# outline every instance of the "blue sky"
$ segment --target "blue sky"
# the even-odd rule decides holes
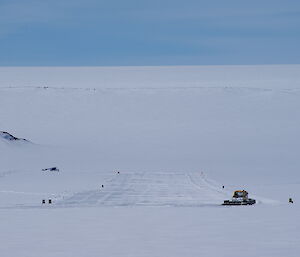
[[[208,1],[196,0],[148,0],[14,0],[0,0],[0,66],[53,66],[142,65],[200,65],[231,64],[269,64],[300,63],[300,0],[253,0],[249,1],[241,0],[212,0]]]

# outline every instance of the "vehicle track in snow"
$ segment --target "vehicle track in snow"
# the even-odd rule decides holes
[[[148,91],[188,91],[192,90],[203,91],[210,91],[230,93],[261,93],[276,92],[284,94],[299,94],[300,90],[299,86],[283,88],[261,87],[255,87],[247,85],[233,86],[229,85],[219,86],[213,84],[201,85],[196,84],[194,85],[165,86],[139,87],[123,86],[115,87],[82,87],[60,86],[10,86],[0,85],[0,90],[30,90],[57,91],[74,92],[78,91],[89,92],[98,92],[102,93],[107,92],[115,92]]]

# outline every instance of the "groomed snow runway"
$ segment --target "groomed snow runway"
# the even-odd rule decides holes
[[[62,200],[58,201],[57,206],[107,205],[112,206],[131,206],[138,205],[161,206],[192,206],[215,205],[222,203],[222,200],[227,197],[226,191],[222,191],[221,186],[214,185],[213,182],[208,180],[205,176],[203,172],[195,173],[172,173],[168,172],[164,173],[151,173],[147,172],[135,173],[121,173],[116,173],[113,178],[107,181],[103,188],[99,185],[97,189],[78,192]]]

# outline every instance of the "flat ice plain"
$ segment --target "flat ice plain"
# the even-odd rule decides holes
[[[17,137],[25,138],[31,142],[17,142],[0,139],[0,255],[7,257],[48,257],[71,257],[118,256],[143,257],[212,256],[225,257],[245,256],[300,257],[300,175],[299,140],[300,122],[300,65],[275,65],[271,66],[211,66],[155,67],[56,67],[0,68],[0,131],[6,131]],[[245,189],[259,202],[253,206],[224,207],[220,205],[236,189]],[[61,170],[52,172],[41,170],[55,165]],[[42,199],[52,199],[52,204],[42,204]],[[289,196],[295,200],[293,204],[288,203]]]

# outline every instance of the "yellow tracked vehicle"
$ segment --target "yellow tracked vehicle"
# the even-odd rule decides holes
[[[223,204],[221,205],[252,205],[256,203],[256,200],[254,199],[248,198],[248,192],[244,190],[236,190],[233,195],[231,200],[225,200]]]

